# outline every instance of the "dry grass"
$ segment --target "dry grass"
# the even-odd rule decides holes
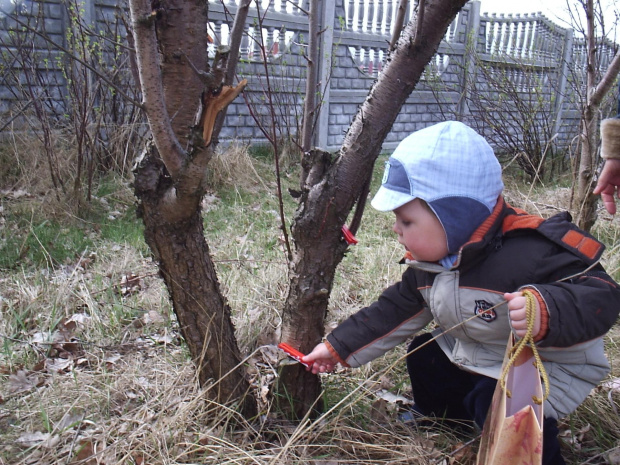
[[[264,182],[260,174],[257,172],[253,162],[248,152],[248,146],[234,141],[233,143],[225,148],[218,150],[209,164],[209,183],[213,188],[217,188],[235,186],[242,186],[246,190],[257,190],[268,191],[267,187]]]
[[[52,191],[55,187],[50,174],[50,165],[54,167],[57,179],[57,186],[60,190],[63,185],[67,192],[73,190],[73,184],[76,174],[77,158],[76,145],[72,136],[63,130],[57,130],[50,133],[49,149],[45,147],[42,134],[31,130],[21,131],[16,130],[2,132],[2,141],[0,145],[0,191],[26,190],[30,195],[48,195],[52,198]]]
[[[217,189],[206,200],[205,226],[221,282],[233,309],[239,344],[246,355],[254,387],[262,402],[263,414],[250,424],[228,407],[209,403],[198,385],[188,355],[179,337],[166,292],[142,246],[100,238],[95,254],[84,254],[61,266],[17,269],[0,275],[0,333],[3,337],[0,358],[0,464],[172,464],[414,464],[471,463],[476,444],[464,445],[473,436],[459,437],[444,429],[411,429],[397,421],[397,403],[383,399],[383,391],[407,397],[408,382],[401,358],[402,347],[362,368],[323,376],[328,411],[318,420],[292,424],[278,418],[265,394],[277,371],[281,358],[271,344],[278,340],[281,304],[286,293],[287,277],[273,194],[264,190],[275,182],[269,168],[252,162],[244,150],[218,155],[211,167]],[[390,234],[391,217],[368,210],[356,245],[339,268],[326,324],[328,329],[361,306],[370,303],[383,288],[398,278],[402,270],[396,263],[402,251]],[[620,442],[617,387],[611,384],[595,390],[581,408],[561,425],[568,463],[615,463],[611,457]],[[535,189],[509,184],[507,194],[510,203],[547,216],[568,205],[565,189]],[[612,366],[611,381],[620,375],[620,329],[613,328],[606,340]],[[594,232],[609,244],[617,243],[617,220],[603,219]],[[618,271],[615,245],[605,254],[605,266]],[[119,183],[115,196],[130,199],[129,187]],[[6,210],[23,208],[18,198],[4,203]],[[295,205],[287,203],[289,217]],[[28,202],[45,201],[31,197]]]

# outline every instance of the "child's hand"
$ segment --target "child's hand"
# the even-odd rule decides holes
[[[505,293],[504,297],[508,302],[508,306],[510,323],[517,336],[521,338],[525,336],[527,331],[526,299],[520,291],[519,292],[509,293]],[[534,326],[532,332],[532,337],[536,338],[541,328],[541,310],[537,300],[535,300],[535,317]]]
[[[313,351],[301,359],[305,362],[314,362],[310,368],[306,369],[314,374],[329,372],[333,371],[337,361],[332,355],[324,343],[320,343],[312,350]]]

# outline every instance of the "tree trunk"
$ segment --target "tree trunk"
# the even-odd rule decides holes
[[[215,115],[233,99],[244,86],[233,89],[221,86],[225,61],[215,63],[211,71],[207,65],[207,2],[170,0],[161,8],[153,10],[151,3],[143,0],[130,0],[140,84],[154,145],[148,145],[134,167],[134,189],[139,202],[139,213],[145,225],[145,237],[168,289],[181,331],[198,371],[198,378],[211,400],[221,404],[235,404],[247,419],[256,415],[256,402],[250,392],[230,316],[230,309],[220,290],[215,270],[203,232],[200,204],[205,191],[206,167],[214,152],[209,142]]]
[[[586,101],[581,117],[581,145],[578,176],[577,201],[578,214],[576,224],[588,232],[596,220],[596,198],[592,195],[593,185],[595,151],[598,144],[598,120],[596,116],[598,105],[593,104],[591,97],[595,84],[595,76],[598,69],[595,38],[593,0],[588,0],[583,4],[585,9],[587,29],[586,33],[587,53],[586,78]]]
[[[592,194],[595,183],[594,184],[595,161],[596,150],[598,143],[598,130],[599,120],[588,105],[582,115],[581,145],[578,174],[577,191],[577,215],[576,224],[581,228],[587,231],[591,229],[597,218],[597,196]]]
[[[467,0],[430,0],[420,2],[419,7],[424,11],[419,25],[415,19],[407,25],[395,49],[388,58],[386,66],[358,112],[346,136],[338,158],[333,162],[328,154],[312,151],[305,154],[301,200],[292,230],[295,247],[295,255],[291,267],[291,284],[283,312],[282,340],[307,353],[324,336],[324,321],[336,267],[343,257],[346,247],[341,237],[341,228],[369,178],[383,142],[404,103],[421,77],[425,67],[435,53],[448,27]],[[277,396],[289,399],[289,405],[295,406],[292,416],[298,418],[307,413],[309,406],[318,405],[317,399],[321,391],[319,378],[308,374],[299,365],[289,365],[282,370]]]
[[[230,315],[230,308],[221,293],[215,270],[204,235],[201,212],[198,204],[188,210],[189,215],[170,221],[161,206],[171,194],[172,182],[154,146],[150,144],[134,169],[135,181],[135,194],[139,200],[139,215],[145,224],[145,237],[169,292],[182,335],[197,366],[200,385],[208,390],[208,398],[222,404],[236,403],[248,419],[256,414],[256,403],[249,391],[249,385],[245,377]]]
[[[340,238],[340,228],[346,218],[331,218],[327,221],[322,221],[318,218],[327,218],[330,209],[334,210],[330,201],[323,210],[321,205],[310,211],[304,210],[303,206],[307,201],[307,197],[297,213],[292,230],[296,251],[291,267],[291,279],[283,313],[282,330],[282,340],[292,343],[306,354],[319,343],[324,333],[324,323],[330,294],[332,290],[336,268],[342,259],[347,246]],[[311,410],[311,416],[315,416],[322,411],[323,406],[320,401],[321,387],[318,377],[306,371],[301,364],[282,366],[276,389],[279,410],[295,419],[300,419]],[[328,164],[330,155],[320,152],[314,167],[323,163]],[[331,185],[326,191],[334,189]]]

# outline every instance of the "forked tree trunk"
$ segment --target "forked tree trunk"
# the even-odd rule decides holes
[[[425,67],[436,51],[448,27],[467,0],[420,0],[419,7],[423,13],[407,25],[393,52],[389,56],[386,66],[358,112],[347,134],[337,159],[331,160],[329,154],[313,151],[306,155],[301,199],[292,230],[296,253],[291,268],[291,284],[283,312],[282,340],[307,353],[320,341],[324,334],[324,321],[336,267],[340,262],[347,247],[341,236],[341,228],[364,189],[385,139],[402,106],[421,77]],[[321,410],[318,398],[321,391],[319,378],[307,374],[300,365],[288,365],[281,370],[278,398],[288,400],[280,407],[293,406],[291,416],[299,418],[307,413],[310,406],[316,405],[315,413]]]
[[[145,239],[152,252],[170,295],[179,324],[181,333],[197,366],[198,378],[201,386],[209,390],[208,397],[222,404],[237,404],[240,411],[250,417],[256,414],[256,405],[245,377],[231,319],[229,306],[222,295],[216,273],[204,235],[201,211],[197,204],[189,216],[171,222],[162,211],[161,205],[170,194],[171,181],[154,146],[150,145],[134,168],[135,180],[135,193],[140,201],[139,214],[145,224]]]
[[[224,58],[210,69],[207,64],[207,47],[208,3],[203,0],[168,0],[165,4],[139,0],[130,0],[130,4],[140,84],[154,144],[146,147],[134,170],[135,193],[139,201],[139,211],[145,226],[145,237],[168,289],[181,331],[198,371],[198,378],[210,399],[221,404],[235,404],[247,419],[256,415],[256,402],[250,392],[230,316],[230,309],[220,290],[215,270],[203,232],[200,204],[205,191],[206,166],[214,154],[210,139],[215,115],[231,101],[242,88],[221,87],[225,64]]]

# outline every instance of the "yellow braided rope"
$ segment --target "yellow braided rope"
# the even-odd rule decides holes
[[[543,381],[545,389],[543,399],[541,399],[536,396],[532,396],[533,401],[537,404],[541,404],[549,397],[549,382],[547,374],[535,344],[534,339],[533,330],[536,313],[536,298],[532,292],[526,290],[522,292],[526,300],[526,312],[527,326],[526,333],[523,338],[519,339],[512,348],[509,355],[509,359],[502,371],[499,381],[502,388],[508,397],[512,397],[510,391],[506,389],[506,379],[509,369],[514,363],[523,348],[529,345],[532,351],[535,360],[534,364],[538,370]]]

